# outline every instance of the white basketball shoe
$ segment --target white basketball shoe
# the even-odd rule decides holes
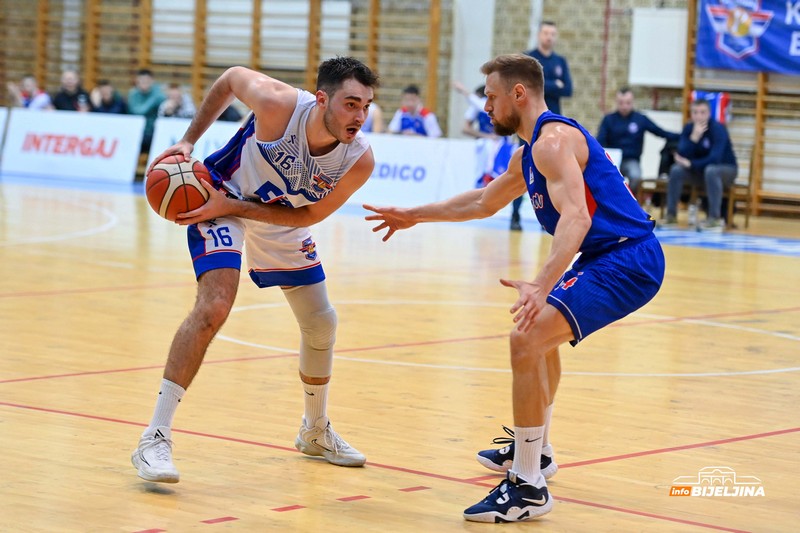
[[[137,468],[139,477],[148,481],[168,483],[177,483],[179,479],[179,474],[172,461],[171,453],[172,449],[171,430],[165,426],[159,426],[152,432],[147,433],[141,437],[137,448],[131,455],[132,464]]]
[[[366,461],[365,456],[351,446],[334,431],[327,417],[320,417],[311,428],[307,427],[305,418],[303,418],[299,432],[295,440],[295,447],[304,454],[311,456],[321,456],[334,465],[343,466],[362,466]]]

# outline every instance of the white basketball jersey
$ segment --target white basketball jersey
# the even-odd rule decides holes
[[[352,144],[339,143],[331,152],[321,156],[312,156],[309,151],[306,134],[306,124],[310,112],[316,104],[316,96],[306,91],[298,89],[298,100],[292,116],[282,137],[274,141],[259,141],[255,134],[256,119],[252,112],[242,127],[226,146],[206,158],[205,163],[215,176],[223,181],[224,187],[228,191],[246,198],[258,198],[267,203],[277,202],[294,207],[299,207],[321,200],[335,187],[340,180],[370,147],[366,137],[360,130]]]

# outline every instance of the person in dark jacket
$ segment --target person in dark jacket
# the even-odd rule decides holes
[[[667,199],[667,218],[663,223],[668,225],[677,223],[677,208],[685,179],[690,179],[698,185],[704,185],[708,203],[707,219],[698,229],[710,231],[721,231],[723,226],[721,214],[723,189],[731,186],[737,177],[737,161],[726,126],[711,118],[709,102],[701,98],[691,103],[691,120],[684,128],[680,136],[675,162],[670,170]]]
[[[98,80],[97,88],[93,89],[91,93],[92,111],[102,113],[123,114],[127,114],[127,105],[124,99],[114,87],[109,80]]]
[[[643,148],[645,131],[670,141],[677,141],[680,135],[674,132],[669,132],[662,129],[646,116],[634,109],[634,96],[632,90],[627,87],[622,87],[616,93],[616,110],[604,116],[601,122],[597,137],[598,142],[605,148],[614,148],[622,150],[622,160],[620,166],[620,172],[628,181],[631,191],[636,194],[642,179],[642,173],[640,163]]]
[[[558,32],[554,21],[542,21],[537,38],[537,47],[524,53],[538,60],[542,66],[544,74],[544,96],[548,109],[554,113],[561,114],[560,101],[561,97],[571,97],[573,90],[571,78],[567,60],[554,52],[554,47],[557,40]]]

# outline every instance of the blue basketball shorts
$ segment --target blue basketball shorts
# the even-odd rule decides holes
[[[561,312],[570,324],[575,339],[569,342],[574,346],[590,334],[624,317],[642,307],[656,295],[663,281],[665,269],[665,259],[659,242],[653,235],[634,241],[624,241],[607,252],[592,256],[580,256],[554,287],[546,300]]]
[[[222,268],[241,269],[242,255],[245,248],[249,275],[258,287],[311,285],[323,281],[325,276],[315,243],[309,229],[280,226],[234,217],[224,217],[188,226],[188,244],[197,278],[206,271]]]

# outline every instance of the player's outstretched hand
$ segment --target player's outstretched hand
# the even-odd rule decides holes
[[[189,225],[213,219],[232,214],[234,204],[231,202],[239,202],[239,200],[228,198],[225,192],[215,189],[213,185],[201,178],[200,182],[209,193],[209,198],[203,206],[188,212],[177,214],[175,222],[180,225]]]
[[[154,159],[148,167],[146,174],[149,174],[157,163],[166,157],[172,155],[182,155],[184,159],[184,162],[190,160],[194,145],[186,141],[179,141],[179,142],[168,148]]]
[[[500,279],[501,284],[508,287],[514,288],[518,291],[519,297],[515,303],[510,309],[510,313],[515,314],[513,321],[517,326],[517,330],[523,332],[528,332],[532,328],[537,316],[546,303],[546,293],[542,291],[540,287],[530,282],[514,280]]]
[[[416,224],[412,219],[408,209],[393,207],[379,207],[363,204],[365,209],[375,212],[377,214],[365,216],[365,220],[370,221],[378,221],[382,222],[371,230],[374,232],[378,232],[386,228],[389,230],[382,239],[385,243],[397,230],[410,228]]]

